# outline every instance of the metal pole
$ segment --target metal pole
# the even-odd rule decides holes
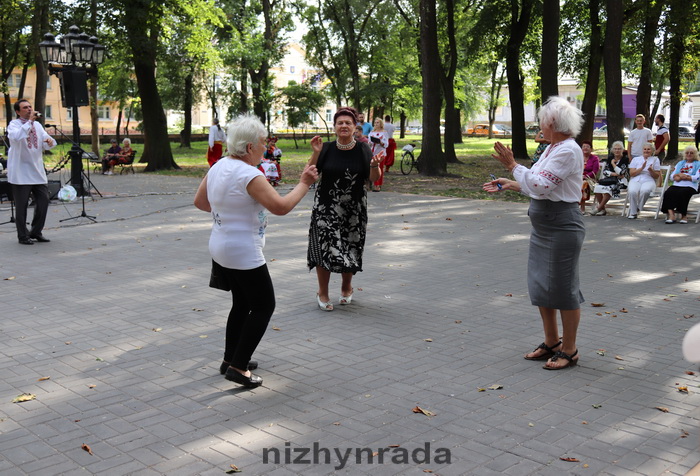
[[[79,196],[83,196],[86,192],[84,188],[82,177],[83,164],[82,161],[82,153],[79,146],[80,140],[80,132],[78,112],[78,107],[73,105],[72,109],[73,131],[73,145],[69,153],[71,160],[71,184],[75,189],[78,195]]]

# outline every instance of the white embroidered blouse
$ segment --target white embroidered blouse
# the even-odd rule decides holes
[[[549,145],[540,158],[530,169],[519,164],[512,171],[515,179],[521,187],[521,192],[533,199],[540,200],[548,200],[558,202],[578,203],[581,198],[581,192],[584,163],[583,153],[580,147],[573,139],[569,138],[553,145]]]

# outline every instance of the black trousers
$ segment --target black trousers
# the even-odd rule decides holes
[[[12,190],[16,211],[16,226],[18,239],[28,238],[31,236],[41,236],[46,220],[49,203],[49,190],[47,184],[22,185],[12,184]],[[35,208],[30,230],[27,229],[27,212],[30,193],[34,193],[34,202]]]
[[[695,193],[697,193],[693,187],[687,187],[671,186],[664,192],[661,210],[666,213],[669,210],[674,210],[684,216],[687,214],[688,205],[690,200]]]
[[[268,324],[275,308],[275,301],[274,290],[267,266],[266,264],[252,270],[239,270],[223,268],[223,277],[230,286],[233,300],[226,327],[226,340],[224,356],[224,360],[237,369],[245,370],[254,352],[267,329]]]

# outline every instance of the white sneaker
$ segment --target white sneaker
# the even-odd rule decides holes
[[[637,219],[637,215],[630,215],[626,218],[631,219]]]

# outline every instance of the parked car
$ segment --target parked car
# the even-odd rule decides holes
[[[596,137],[607,137],[608,133],[608,125],[604,125],[599,128],[593,131],[593,136]],[[630,130],[626,128],[623,128],[624,137],[626,138],[629,136]]]
[[[488,136],[489,132],[489,128],[488,124],[478,124],[473,127],[467,129],[466,133],[471,136],[482,135]],[[511,130],[506,126],[499,124],[493,124],[492,131],[494,136],[503,136],[511,134]]]
[[[678,128],[678,133],[679,137],[694,137],[695,132],[693,128],[689,126],[685,126],[679,125]]]

